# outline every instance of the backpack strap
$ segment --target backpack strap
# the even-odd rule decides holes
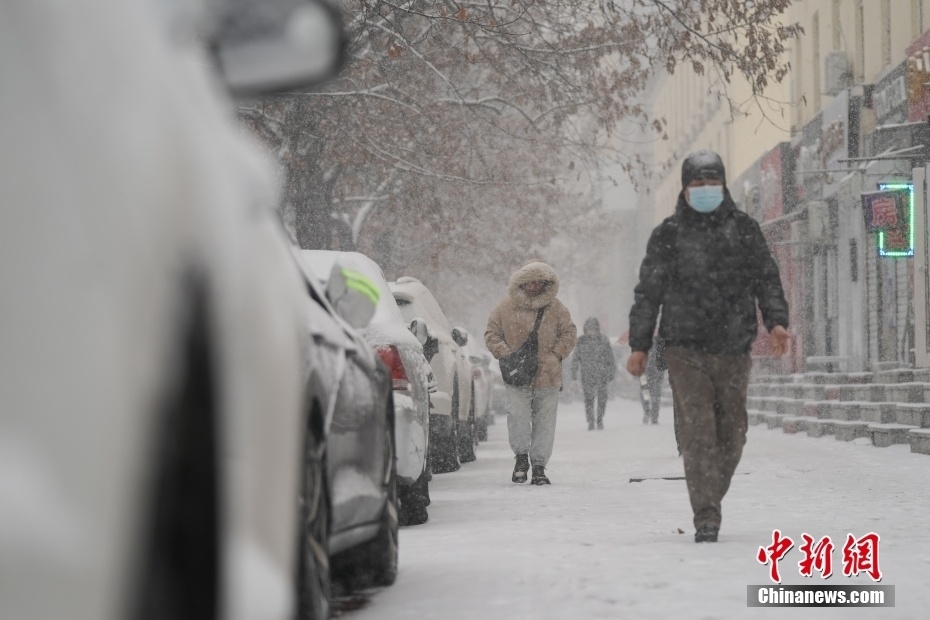
[[[531,335],[537,332],[540,326],[543,315],[545,308],[545,306],[538,310],[534,326],[531,332]]]

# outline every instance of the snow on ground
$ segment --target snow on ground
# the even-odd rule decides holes
[[[683,474],[675,447],[670,408],[662,408],[659,426],[643,426],[639,403],[618,399],[609,403],[604,432],[587,432],[582,403],[561,404],[554,452],[548,470],[553,486],[514,485],[510,480],[513,463],[503,416],[489,428],[489,441],[481,445],[477,462],[466,464],[458,472],[433,476],[429,522],[400,532],[400,573],[394,586],[371,593],[368,606],[342,615],[352,620],[461,619],[677,618],[682,619],[765,618],[930,618],[930,493],[930,456],[911,454],[905,445],[882,449],[863,444],[788,435],[752,425],[742,461],[723,505],[723,523],[718,544],[694,544],[691,511],[684,480],[657,480],[629,483],[631,476]],[[896,585],[896,608],[747,608],[746,585],[770,584],[768,569],[755,559],[759,546],[770,546],[774,528],[795,540],[795,546],[779,564],[783,584],[846,585],[873,583],[869,577],[850,578],[842,576],[842,548],[847,532],[859,537],[873,530],[881,536],[879,559],[883,585]],[[829,580],[802,577],[799,573],[801,534],[832,537],[834,574]]]

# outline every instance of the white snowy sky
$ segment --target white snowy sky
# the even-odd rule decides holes
[[[616,185],[609,179],[600,180],[599,187],[602,198],[604,209],[608,211],[619,210],[632,210],[637,208],[639,197],[633,185],[629,180],[627,174],[618,167],[605,169],[605,174],[609,174],[616,181]]]
[[[862,443],[842,443],[829,436],[817,439],[751,425],[743,459],[723,505],[723,523],[718,544],[694,544],[691,512],[684,481],[627,482],[641,474],[681,474],[682,466],[675,449],[670,408],[664,406],[657,426],[643,426],[638,402],[610,400],[604,432],[587,432],[582,403],[561,405],[554,453],[548,468],[552,487],[511,484],[513,457],[507,443],[505,417],[490,427],[490,441],[480,446],[477,462],[464,465],[459,472],[433,476],[429,523],[400,531],[400,574],[394,586],[373,592],[367,607],[341,615],[352,620],[440,620],[603,619],[856,618],[893,618],[922,619],[930,617],[930,496],[927,491],[930,456],[911,454],[907,445],[881,449]],[[842,577],[842,545],[848,532],[860,536],[875,530],[881,537],[879,560],[884,584],[896,586],[896,608],[747,608],[746,585],[768,584],[768,569],[754,559],[759,547],[769,545],[774,528],[795,539],[795,546],[779,564],[784,584],[841,585],[873,582],[867,577]],[[834,576],[827,580],[799,576],[801,533],[818,538],[829,534],[838,548],[833,553]]]

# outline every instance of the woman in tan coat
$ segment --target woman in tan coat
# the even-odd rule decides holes
[[[576,342],[576,328],[568,310],[556,297],[559,287],[559,278],[551,267],[541,262],[531,262],[514,273],[509,280],[508,295],[491,311],[485,336],[487,348],[497,358],[513,353],[525,342],[532,332],[539,310],[543,309],[538,331],[538,369],[531,384],[524,387],[506,386],[507,398],[509,441],[515,455],[516,463],[512,477],[513,482],[524,483],[532,462],[533,484],[550,484],[545,474],[545,467],[551,455],[554,439],[559,392],[562,386],[562,362],[571,352]]]

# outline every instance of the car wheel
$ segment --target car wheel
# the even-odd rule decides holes
[[[413,485],[401,485],[398,490],[400,503],[399,512],[399,523],[403,526],[420,525],[428,520],[427,506],[430,502],[428,486],[428,471],[424,470]]]
[[[488,425],[489,423],[487,415],[486,415],[477,420],[477,436],[479,441],[488,441]]]
[[[464,432],[459,436],[459,460],[464,463],[467,462],[472,462],[476,460],[475,446],[477,443],[477,436],[475,416],[475,396],[474,387],[472,384],[471,395],[471,404]]]
[[[394,434],[393,396],[388,398],[388,411],[385,435],[385,471],[383,483],[387,495],[378,531],[374,538],[334,558],[334,573],[338,575],[341,584],[350,591],[367,588],[391,585],[396,579],[398,567],[398,488],[396,476],[396,462]]]
[[[454,379],[451,403],[452,418],[450,435],[445,437],[435,435],[430,438],[431,446],[429,450],[431,462],[431,472],[436,473],[448,473],[456,471],[460,468],[458,453],[458,419],[459,397],[457,374]]]
[[[330,528],[330,502],[326,471],[325,445],[323,441],[321,417],[318,404],[314,403],[314,408],[308,421],[304,447],[303,473],[300,503],[300,533],[298,567],[298,620],[327,620],[329,616],[331,591],[330,567],[327,547]]]

